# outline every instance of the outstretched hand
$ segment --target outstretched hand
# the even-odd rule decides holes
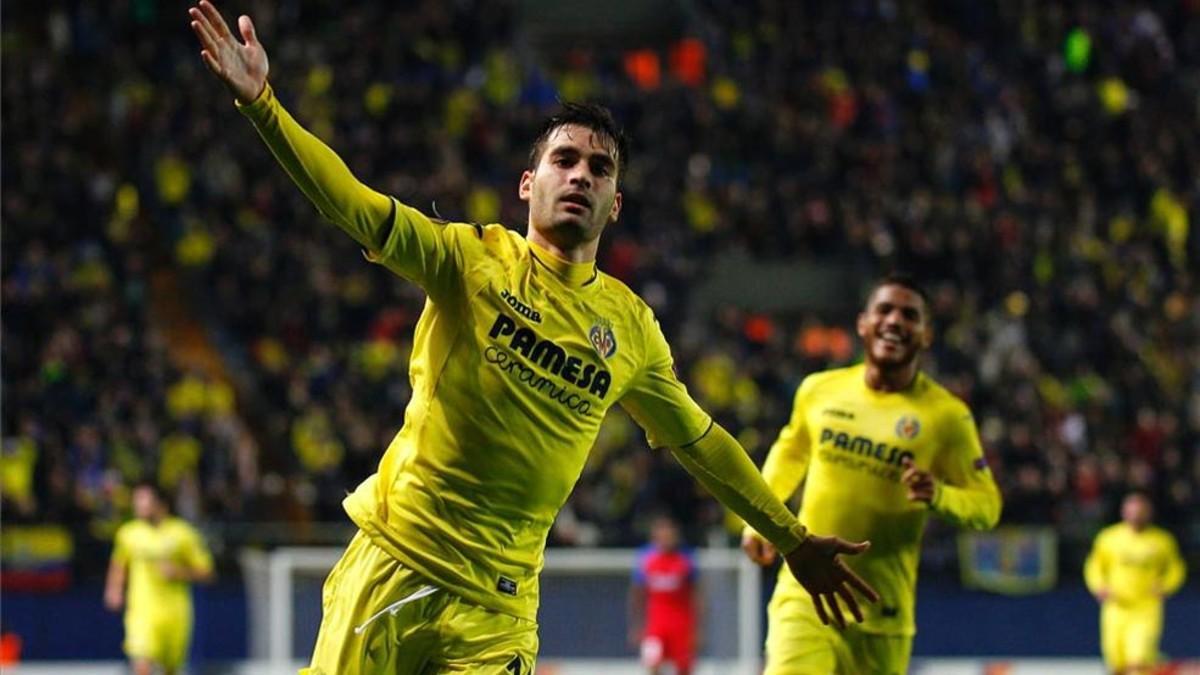
[[[265,87],[269,68],[266,52],[257,39],[253,23],[247,15],[239,16],[238,27],[244,44],[236,39],[217,9],[209,0],[200,0],[198,6],[190,8],[191,26],[202,46],[201,57],[212,72],[218,76],[241,103],[249,103],[255,100]]]
[[[851,588],[873,603],[880,598],[873,588],[846,566],[839,556],[843,554],[853,555],[865,552],[870,546],[869,542],[852,543],[839,538],[810,535],[800,546],[785,556],[785,560],[794,577],[810,594],[819,619],[826,625],[832,622],[841,628],[846,628],[846,621],[838,602],[839,596],[857,622],[863,621],[863,614]]]

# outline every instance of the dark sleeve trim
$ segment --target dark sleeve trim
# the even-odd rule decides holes
[[[705,430],[700,436],[688,443],[678,446],[681,448],[686,448],[694,445],[704,439],[711,431],[715,425],[715,420],[710,417],[710,422],[708,426]]]

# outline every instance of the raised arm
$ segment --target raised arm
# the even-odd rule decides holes
[[[775,496],[786,502],[794,493],[806,474],[811,457],[809,436],[806,422],[804,402],[810,380],[806,380],[798,389],[794,399],[792,416],[769,451],[762,472],[763,478]],[[776,556],[776,549],[751,527],[747,526],[743,533],[742,548],[751,560],[763,566],[773,564]]]
[[[824,622],[845,623],[834,595],[841,598],[856,618],[861,621],[861,612],[849,589],[853,587],[869,599],[876,599],[876,593],[840,560],[839,555],[865,552],[869,543],[854,544],[835,538],[808,534],[795,516],[771,490],[745,451],[733,437],[699,408],[675,375],[669,348],[657,324],[647,308],[644,328],[647,332],[645,345],[646,363],[619,403],[647,432],[651,447],[668,447],[683,467],[715,497],[784,553],[786,562],[795,577],[812,595],[819,615]],[[823,601],[829,608],[828,615],[822,605]]]
[[[191,26],[201,43],[201,58],[233,94],[240,111],[251,121],[285,171],[322,215],[346,232],[367,251],[371,259],[424,287],[432,295],[452,280],[452,247],[448,245],[445,229],[432,223],[425,215],[361,183],[333,150],[299,124],[280,104],[267,80],[268,62],[266,53],[248,16],[239,16],[238,25],[243,41],[239,43],[212,2],[204,0],[190,10]]]

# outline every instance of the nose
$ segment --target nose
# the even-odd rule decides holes
[[[570,175],[569,181],[571,185],[584,189],[589,189],[592,183],[591,177],[589,171],[582,161],[573,170]]]

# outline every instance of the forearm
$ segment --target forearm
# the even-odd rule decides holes
[[[281,105],[268,84],[255,101],[246,105],[238,104],[238,108],[251,122],[289,176],[324,216],[344,230],[361,245],[370,251],[378,251],[383,247],[393,206],[392,200],[358,181],[341,158],[318,138],[303,128]]]
[[[994,483],[961,487],[938,482],[930,506],[934,512],[944,519],[959,526],[977,530],[993,529],[999,521],[1002,505],[1001,497]]]
[[[775,546],[783,554],[791,553],[806,537],[805,529],[783,503],[775,496],[745,452],[737,442],[725,429],[714,423],[708,433],[699,440],[687,446],[671,450],[683,466],[711,493]]]

